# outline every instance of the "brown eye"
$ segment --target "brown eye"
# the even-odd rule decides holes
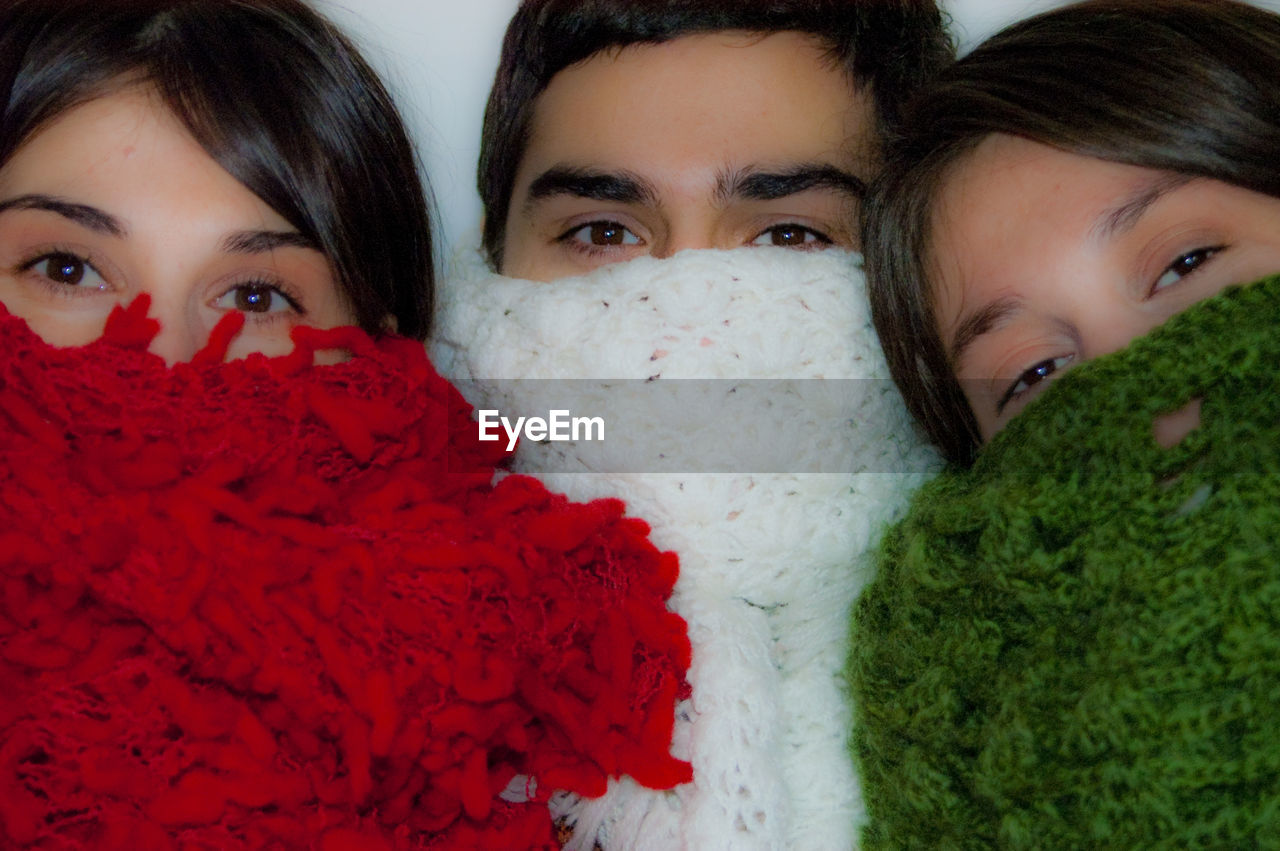
[[[1011,401],[1024,396],[1070,364],[1073,359],[1072,355],[1043,360],[1022,373],[1018,378],[1006,391],[997,404],[997,414],[1001,413]]]
[[[45,262],[44,274],[51,280],[71,286],[77,286],[83,280],[86,269],[85,264],[76,257],[68,254],[55,254],[49,256]]]
[[[263,285],[246,285],[235,289],[235,301],[236,309],[243,312],[265,313],[270,311],[275,297],[275,292],[273,288]]]
[[[214,302],[214,306],[224,309],[234,309],[241,312],[255,314],[270,314],[288,311],[302,313],[300,306],[281,291],[278,287],[259,282],[251,282],[238,285],[227,291]]]
[[[107,284],[87,260],[75,254],[63,251],[44,254],[24,264],[21,268],[25,271],[33,272],[53,284],[69,287],[103,290],[107,288]]]
[[[781,247],[802,248],[818,248],[833,244],[833,240],[821,232],[798,224],[789,223],[773,226],[760,233],[752,242],[753,245],[769,245]]]
[[[803,229],[786,227],[772,230],[772,243],[776,246],[791,246],[799,244],[803,244],[807,241],[808,235]]]
[[[625,226],[618,222],[605,220],[600,220],[576,227],[560,237],[561,241],[576,243],[582,247],[602,248],[641,245],[641,239]]]
[[[1180,256],[1166,268],[1150,289],[1152,294],[1178,282],[1183,278],[1194,272],[1222,250],[1223,246],[1215,246],[1196,249]]]
[[[623,245],[626,230],[615,223],[596,223],[591,226],[590,233],[590,242],[595,245]]]

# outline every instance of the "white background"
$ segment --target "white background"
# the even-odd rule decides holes
[[[387,82],[415,136],[436,202],[437,256],[448,258],[455,245],[477,233],[481,214],[474,176],[483,108],[497,62],[502,34],[518,0],[313,0],[315,5],[350,33]],[[1063,4],[1065,0],[941,0],[953,19],[952,30],[962,51],[1009,22]],[[1280,11],[1280,0],[1257,0],[1257,4]]]

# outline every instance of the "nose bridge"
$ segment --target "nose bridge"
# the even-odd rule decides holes
[[[1095,325],[1093,337],[1088,348],[1087,354],[1090,358],[1111,353],[1124,348],[1132,341],[1145,335],[1163,322],[1166,317],[1133,305],[1126,304],[1109,311],[1105,317]]]
[[[148,316],[159,322],[161,328],[148,347],[148,351],[159,356],[169,365],[190,360],[203,344],[203,334],[184,302],[171,298],[165,299],[152,288],[151,294],[152,300]]]
[[[704,209],[699,205],[689,201],[672,210],[668,218],[666,231],[658,241],[651,253],[654,257],[667,258],[680,251],[691,249],[703,249],[725,247],[718,244],[716,228],[716,218],[713,210]]]

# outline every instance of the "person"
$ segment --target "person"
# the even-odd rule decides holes
[[[555,847],[547,798],[557,789],[600,795],[607,777],[625,773],[658,788],[687,781],[688,766],[666,755],[688,653],[684,624],[664,608],[678,566],[615,501],[574,504],[523,476],[494,477],[503,455],[477,440],[469,406],[428,364],[423,346],[433,302],[430,221],[412,147],[389,95],[349,40],[300,0],[142,0],[103,7],[83,0],[13,0],[0,9],[0,548],[0,844],[6,847],[284,848]]]
[[[670,607],[687,620],[693,650],[688,696],[678,704],[673,753],[692,765],[692,781],[662,792],[620,778],[603,797],[558,796],[553,803],[570,850],[850,848],[864,808],[845,746],[850,706],[841,676],[848,612],[861,583],[865,548],[937,460],[914,430],[888,379],[869,322],[855,248],[858,198],[878,165],[883,137],[907,92],[953,56],[937,5],[919,0],[867,4],[845,0],[598,2],[527,0],[511,20],[485,118],[478,180],[485,211],[483,250],[465,252],[442,289],[431,351],[444,372],[466,387],[477,407],[531,415],[560,407],[606,416],[604,441],[521,443],[511,464],[576,497],[620,496],[653,522],[657,539],[678,543],[682,567]],[[776,392],[798,403],[789,425],[812,424],[803,439],[783,440],[763,422],[785,419]],[[752,379],[796,379],[807,388],[824,387],[823,400],[807,408],[777,383]],[[610,379],[584,383],[571,405],[543,378]],[[843,383],[882,390],[868,395],[841,393],[839,379],[879,379]],[[748,441],[725,440],[730,419],[745,437]],[[708,414],[732,410],[744,413],[716,420]]]
[[[1280,268],[1280,236],[1271,225],[1280,209],[1280,174],[1273,155],[1280,145],[1274,110],[1280,94],[1272,79],[1280,39],[1274,15],[1239,4],[1173,2],[1145,5],[1099,2],[1030,22],[993,39],[946,73],[911,105],[890,158],[890,170],[869,207],[866,227],[868,284],[877,328],[892,372],[917,419],[950,459],[964,462],[1052,379],[1073,364],[1120,348],[1196,300]],[[1099,36],[1072,35],[1071,26],[1084,23]],[[1144,67],[1134,55],[1160,59]],[[1158,25],[1166,10],[1177,15]]]
[[[809,250],[830,245],[857,247],[856,212],[866,183],[880,165],[883,129],[891,125],[906,94],[954,56],[939,10],[932,0],[868,4],[841,0],[766,2],[675,0],[638,5],[621,1],[525,0],[509,24],[483,124],[477,183],[484,207],[483,245],[492,268],[513,277],[548,281],[641,255],[668,256],[682,249],[777,245]]]
[[[858,714],[851,731],[869,808],[863,847],[1249,847],[1276,836],[1275,704],[1267,698],[1280,681],[1271,646],[1280,625],[1274,579],[1280,555],[1272,534],[1280,470],[1280,396],[1276,374],[1280,281],[1280,16],[1253,6],[1220,0],[1089,0],[1013,25],[958,61],[910,105],[890,164],[867,209],[866,244],[878,333],[912,411],[954,463],[918,493],[906,517],[886,533],[874,578],[855,606],[848,670]]]
[[[174,288],[188,245],[167,245],[172,255],[144,278],[115,255],[166,244],[175,224],[191,221],[211,189],[256,196],[240,199],[239,215],[254,221],[224,223],[245,233],[222,254],[250,267],[298,258],[320,277],[326,301],[313,325],[356,324],[374,333],[389,325],[408,337],[425,338],[431,313],[432,276],[431,241],[421,181],[402,178],[416,173],[415,154],[384,89],[356,52],[332,28],[288,5],[268,3],[257,12],[228,13],[222,4],[131,4],[114,10],[102,25],[77,2],[59,5],[7,3],[0,46],[9,61],[3,76],[7,98],[0,153],[5,172],[5,210],[12,229],[28,218],[79,229],[48,241],[73,241],[97,252],[98,267],[75,251],[56,251],[42,268],[78,289],[112,294],[104,304],[156,289],[155,278]],[[180,333],[190,337],[173,351],[194,350],[210,317],[181,314],[188,306],[152,291],[155,310],[165,309],[158,347]],[[287,280],[282,287],[239,288],[235,299],[254,301],[250,314],[286,312],[299,317],[312,305],[290,305]],[[62,342],[85,342],[100,333],[105,307],[75,309],[76,327],[62,330]],[[43,311],[33,294],[18,295],[10,278],[4,295],[11,309]],[[167,171],[142,180],[161,158],[136,156],[139,143],[165,146]],[[331,61],[290,64],[301,49],[317,53],[322,48],[337,51]],[[134,193],[97,208],[94,180],[116,192]],[[115,146],[102,164],[93,157],[106,154],[95,134],[107,131]],[[79,173],[54,168],[64,155],[74,156]],[[144,122],[140,140],[129,140],[130,117]],[[208,45],[237,45],[231,59]],[[49,26],[66,31],[63,38],[48,38]],[[192,165],[191,186],[178,179]],[[201,79],[218,79],[219,86],[197,85]],[[262,79],[279,80],[277,87],[261,86]]]

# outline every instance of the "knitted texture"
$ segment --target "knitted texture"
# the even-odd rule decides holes
[[[694,781],[669,792],[652,792],[623,777],[600,799],[563,798],[553,802],[574,828],[570,849],[736,851],[851,848],[863,806],[846,747],[851,711],[842,681],[850,606],[867,573],[866,555],[937,459],[914,431],[871,328],[858,258],[844,251],[807,253],[765,248],[733,251],[687,251],[665,260],[642,258],[550,284],[488,274],[474,259],[443,288],[432,351],[443,372],[457,378],[620,378],[621,393],[645,380],[690,379],[707,407],[759,392],[763,379],[804,378],[817,391],[831,378],[847,392],[815,393],[789,413],[812,425],[806,446],[783,446],[796,466],[839,471],[752,473],[750,465],[717,468],[731,472],[585,472],[598,455],[582,443],[521,443],[513,465],[578,498],[617,496],[652,523],[655,542],[680,553],[681,571],[670,606],[688,621],[694,649],[690,700],[680,702],[674,753],[693,762]],[[603,446],[613,454],[688,463],[688,471],[733,440],[713,428],[691,429],[665,408],[637,434],[612,431]],[[485,406],[520,412],[547,411],[546,381],[462,381]],[[772,422],[741,423],[769,430]]]
[[[626,772],[658,788],[688,780],[690,768],[666,755],[689,652],[684,624],[664,607],[678,568],[616,500],[577,505],[520,475],[491,484],[499,454],[476,441],[469,405],[430,367],[421,344],[391,337],[374,342],[356,329],[296,329],[293,356],[220,362],[241,316],[228,317],[193,363],[169,368],[144,349],[156,330],[143,299],[112,316],[102,340],[81,348],[53,349],[0,309],[0,715],[0,847],[254,849],[551,848],[555,842],[546,800],[557,788],[602,795],[608,776]],[[314,350],[335,348],[353,353],[344,364],[312,367]]]
[[[1244,848],[1280,844],[1280,499],[1280,280],[1274,277],[1196,305],[1124,350],[1073,368],[984,447],[972,469],[948,471],[920,492],[907,518],[885,537],[878,576],[857,603],[849,668],[859,713],[854,737],[871,819],[865,848]],[[1153,419],[1201,399],[1201,425],[1170,449],[1153,438]]]

